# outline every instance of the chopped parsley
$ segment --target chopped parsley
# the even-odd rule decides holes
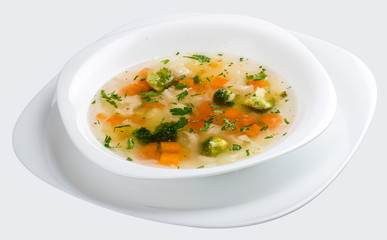
[[[133,149],[135,143],[133,139],[131,138],[129,138],[127,142],[127,149]]]
[[[104,146],[107,148],[111,148],[110,145],[111,139],[112,141],[111,137],[106,135],[104,141]]]
[[[213,108],[220,108],[220,106],[215,105],[211,105],[210,103],[210,107]]]
[[[268,129],[268,126],[267,125],[263,126],[260,130],[260,131],[264,131]]]
[[[286,124],[290,124],[290,122],[285,118],[284,117],[284,121]]]
[[[200,62],[201,63],[205,63],[205,62],[209,63],[211,60],[212,59],[208,57],[203,55],[193,54],[195,55],[189,56],[184,56],[184,58],[188,58],[196,60]]]
[[[138,77],[138,75],[136,75],[133,80],[136,80]]]
[[[202,166],[197,167],[197,169],[199,169],[204,168],[203,164]]]
[[[266,78],[267,76],[265,72],[267,70],[263,68],[259,73],[250,75],[249,76],[246,72],[246,79],[248,80],[253,79],[255,81],[262,80]],[[261,66],[260,67],[261,69]]]
[[[187,77],[186,76],[184,73],[182,76],[181,74],[179,78],[181,79],[181,80]]]
[[[282,99],[288,96],[286,91],[284,91],[280,93],[280,95],[281,99]]]
[[[188,91],[186,90],[176,96],[178,100],[179,101],[183,100],[188,94]]]
[[[241,63],[244,59],[245,58],[243,58],[238,59],[240,60]]]
[[[129,157],[128,156],[126,160],[129,161],[133,161],[133,159]]]
[[[273,135],[268,135],[270,136],[267,136],[263,139],[269,139],[273,138]]]
[[[213,111],[212,109],[212,112],[221,113],[225,113],[225,111],[221,110],[214,109]]]
[[[205,124],[203,128],[200,129],[200,131],[204,131],[207,132],[209,128],[211,123],[212,123],[213,119],[217,118],[216,117],[216,115],[213,116],[207,120],[203,120]]]
[[[152,98],[149,96],[145,96],[147,97],[143,97],[142,99],[148,102],[155,103],[160,101],[161,100],[163,99],[161,98]]]
[[[181,89],[186,88],[189,83],[190,82],[182,82],[184,83],[179,83],[174,86],[178,89]]]
[[[178,121],[176,123],[174,128],[177,130],[182,128],[187,125],[189,121],[188,120],[186,117],[180,117]]]
[[[278,114],[280,113],[280,110],[276,108],[274,109],[276,110],[272,110],[271,113]]]
[[[174,108],[170,109],[170,111],[172,114],[173,115],[184,115],[188,114],[192,112],[192,108],[188,107],[183,107],[185,108]]]
[[[164,116],[161,121],[161,125],[163,123],[166,118],[165,116]]]
[[[237,144],[233,144],[233,146],[232,150],[234,151],[238,151],[242,149],[242,147],[241,146]]]
[[[116,93],[115,95],[115,91],[114,91],[110,93],[106,94],[104,90],[101,90],[101,97],[107,102],[112,105],[116,108],[118,108],[117,104],[116,104],[115,100],[118,101],[122,101],[121,97],[119,97]]]
[[[286,132],[282,134],[284,136],[288,133]]]
[[[193,97],[198,96],[204,94],[202,93],[199,93],[191,95],[191,97]]]
[[[132,126],[130,125],[121,125],[119,126],[115,126],[113,130],[114,132],[116,128],[123,128]]]
[[[246,155],[249,156],[250,156],[250,153],[248,148],[246,151]]]
[[[241,132],[244,131],[246,131],[250,129],[248,128],[254,124],[253,122],[252,124],[250,124],[241,128],[240,130]]]
[[[223,56],[223,54],[219,53],[218,52],[218,56]]]
[[[171,60],[168,59],[160,61],[161,62],[165,64],[166,64]]]
[[[181,53],[177,52],[176,55],[179,55]]]
[[[95,104],[96,102],[96,100],[95,100],[90,104]]]
[[[223,118],[223,121],[227,124],[220,129],[223,130],[227,130],[228,127],[231,131],[234,131],[236,128],[235,124],[236,120],[232,123],[233,122],[230,122],[227,118]]]

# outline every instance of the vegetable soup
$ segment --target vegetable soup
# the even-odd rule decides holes
[[[285,138],[294,118],[295,110],[295,100],[291,87],[271,69],[245,57],[228,56],[221,54],[176,54],[166,58],[157,58],[129,68],[106,83],[99,91],[92,100],[89,111],[90,126],[96,138],[107,148],[126,160],[155,167],[174,168],[206,168],[235,162],[263,152]]]

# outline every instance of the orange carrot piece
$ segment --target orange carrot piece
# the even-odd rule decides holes
[[[143,79],[146,79],[149,71],[152,71],[152,69],[148,68],[143,68],[137,75],[137,81],[128,85],[120,89],[120,94],[123,95],[131,96],[136,95],[143,91],[147,91],[151,90],[151,88],[147,81]]]
[[[160,144],[161,148],[161,152],[164,153],[179,153],[181,151],[181,147],[179,143],[173,142],[161,142]]]
[[[260,127],[256,124],[251,125],[253,126],[247,127],[250,129],[241,132],[241,134],[245,134],[249,137],[251,138],[259,134],[260,132],[261,127]]]
[[[146,117],[145,120],[143,116],[138,114],[133,114],[135,115],[126,116],[126,118],[130,120],[132,122],[136,124],[142,124],[146,122]]]
[[[261,119],[262,123],[263,123],[269,127],[276,127],[282,124],[283,122],[282,116],[280,114],[276,114],[272,113],[271,114],[267,114],[262,116]]]
[[[255,90],[257,87],[264,88],[269,87],[269,82],[266,80],[260,80],[254,81],[253,79],[249,79],[248,81],[248,85],[252,85],[254,88]]]
[[[106,123],[110,123],[112,126],[116,126],[122,124],[122,122],[126,119],[122,116],[117,114],[113,114],[113,115],[109,117],[106,121]]]
[[[196,114],[198,115],[209,116],[206,118],[209,118],[212,113],[212,109],[210,105],[213,104],[211,101],[204,101],[200,103],[198,107],[199,107],[198,109],[196,108],[194,109]]]
[[[103,121],[103,120],[107,119],[107,118],[106,114],[102,113],[98,113],[96,116],[96,119],[99,120]]]
[[[208,84],[195,84],[193,85],[193,89],[195,93],[196,94],[206,92],[208,89]]]
[[[158,150],[158,144],[156,143],[150,143],[146,145],[139,148],[140,156],[141,158],[146,159],[154,159],[159,160],[160,154]]]
[[[211,87],[216,88],[221,88],[229,81],[228,79],[221,76],[216,76],[218,77],[213,78],[210,83]]]
[[[185,87],[190,88],[192,88],[194,84],[194,80],[191,78],[186,78],[182,79],[178,82],[181,83],[187,83],[189,84]]]
[[[147,67],[143,68],[137,75],[138,75],[138,79],[137,77],[138,80],[145,79],[146,79],[149,71],[153,71],[152,70],[151,68],[145,68]]]
[[[180,159],[180,154],[178,153],[170,153],[166,152],[168,153],[162,153],[159,160],[159,163],[165,165],[169,166],[172,165],[178,166]]]
[[[226,118],[232,122],[236,120],[236,119],[242,115],[242,112],[239,110],[235,108],[231,108],[227,109],[223,115],[224,118]]]
[[[201,119],[207,120],[206,116],[201,115],[197,115],[195,116],[191,116],[189,120],[190,124],[190,125],[194,130],[198,131],[202,128],[203,128],[205,124],[203,120]]]
[[[258,119],[255,115],[251,114],[243,114],[239,116],[238,119],[237,123],[238,127],[242,127],[247,126],[254,123],[258,121]]]
[[[124,95],[131,96],[136,95],[143,91],[148,91],[152,89],[148,83],[147,81],[141,81],[139,80],[131,84],[120,89],[120,94],[124,96]]]

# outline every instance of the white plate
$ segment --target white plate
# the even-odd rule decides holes
[[[312,52],[323,65],[330,75],[338,94],[338,108],[333,122],[323,134],[307,145],[291,153],[253,167],[236,172],[212,177],[174,181],[133,180],[105,171],[84,158],[74,147],[66,134],[59,116],[54,97],[56,80],[54,79],[34,98],[21,115],[15,127],[13,141],[15,152],[22,163],[34,174],[46,182],[63,191],[95,204],[123,213],[151,220],[189,226],[218,228],[243,226],[265,222],[285,215],[299,208],[309,202],[326,188],[346,165],[361,141],[368,127],[376,105],[376,88],[373,76],[367,67],[359,60],[348,52],[325,42],[303,35],[294,33]],[[171,194],[181,201],[192,202],[199,207],[188,209],[177,206],[167,209],[147,206],[149,199],[156,197],[162,202],[166,194]]]

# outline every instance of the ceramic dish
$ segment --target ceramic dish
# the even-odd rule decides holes
[[[294,33],[313,53],[328,71],[338,92],[338,111],[332,123],[324,133],[309,144],[293,152],[256,166],[236,172],[210,177],[195,179],[156,181],[132,179],[113,174],[93,164],[80,153],[72,143],[60,122],[55,97],[56,78],[49,82],[30,103],[22,113],[15,127],[13,138],[14,149],[21,162],[35,175],[50,185],[86,201],[121,213],[151,220],[188,226],[213,228],[236,227],[260,223],[281,217],[301,207],[313,199],[327,187],[345,167],[363,138],[372,118],[376,103],[376,86],[371,72],[361,61],[346,51],[325,42],[303,35]],[[118,30],[126,29],[134,26],[130,24]],[[187,208],[181,206],[185,201]],[[152,203],[152,199],[161,200]]]
[[[309,142],[323,132],[332,120],[336,109],[336,97],[334,88],[326,72],[310,51],[288,32],[270,23],[251,17],[232,15],[201,15],[181,18],[148,25],[115,34],[96,42],[76,55],[68,62],[59,75],[57,89],[57,95],[59,111],[66,130],[77,148],[94,163],[112,172],[125,176],[144,179],[170,179],[200,177],[224,173],[249,167],[293,150]],[[152,58],[156,56],[166,56],[178,51],[183,52],[220,52],[242,56],[247,56],[270,67],[291,85],[295,93],[297,105],[296,117],[286,137],[281,143],[263,153],[256,155],[245,160],[222,166],[202,169],[165,169],[150,167],[128,162],[123,158],[116,155],[106,148],[96,140],[89,127],[86,113],[94,95],[103,83],[127,67]]]

